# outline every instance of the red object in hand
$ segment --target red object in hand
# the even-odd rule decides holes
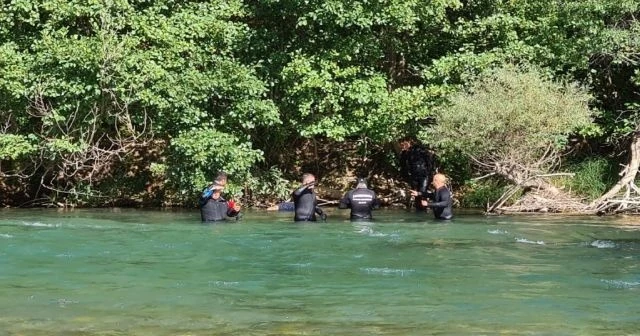
[[[236,205],[234,201],[233,200],[229,200],[227,203],[229,208],[233,209],[235,206]]]

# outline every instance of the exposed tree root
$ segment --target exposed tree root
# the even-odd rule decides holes
[[[640,131],[636,131],[633,136],[630,148],[630,158],[629,162],[620,173],[621,179],[611,189],[599,198],[595,200],[589,205],[589,209],[599,214],[636,213],[640,213],[640,188],[634,183],[640,167]]]
[[[530,191],[525,194],[512,205],[495,207],[491,211],[495,213],[525,213],[530,212],[553,213],[588,213],[587,206],[578,199],[564,192],[549,192],[548,190],[541,189],[533,191]]]
[[[630,214],[640,214],[640,188],[634,183],[640,167],[640,131],[636,131],[633,136],[630,148],[630,158],[629,162],[620,173],[621,178],[613,187],[599,198],[586,205],[582,200],[554,187],[543,179],[549,175],[538,175],[523,179],[514,178],[513,170],[506,174],[496,168],[496,173],[508,178],[516,184],[504,193],[494,204],[487,207],[487,213],[525,213],[536,212],[574,214],[596,214],[601,215],[625,213]],[[504,204],[520,191],[525,193],[511,205],[505,206]]]

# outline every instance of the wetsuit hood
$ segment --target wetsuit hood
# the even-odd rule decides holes
[[[358,178],[356,182],[356,188],[367,188],[367,182],[365,178]]]

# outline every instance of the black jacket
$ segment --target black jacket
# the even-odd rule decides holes
[[[372,210],[379,207],[379,202],[374,191],[367,188],[356,188],[346,193],[339,203],[339,208],[342,209],[350,208],[351,210],[350,218],[353,220],[366,219],[372,219]]]
[[[418,179],[427,178],[429,179],[435,170],[435,159],[434,155],[421,145],[417,144],[411,146],[408,150],[404,151],[400,154],[401,168],[402,174],[411,179]]]

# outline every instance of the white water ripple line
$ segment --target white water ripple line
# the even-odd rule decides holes
[[[59,227],[59,225],[57,224],[52,224],[37,222],[25,222],[21,223],[25,226],[38,227]]]
[[[310,267],[311,265],[310,261],[309,263],[297,263],[289,264],[289,266],[297,268],[303,268]]]
[[[618,280],[609,280],[601,279],[601,282],[603,282],[607,284],[609,288],[618,288],[622,289],[627,288],[634,288],[640,286],[640,282],[633,282]]]
[[[545,242],[543,241],[532,241],[525,238],[515,238],[516,242],[521,243],[531,244],[540,245],[545,245]]]
[[[240,283],[236,281],[209,281],[209,286],[222,287],[234,287],[239,285]]]
[[[12,238],[15,236],[8,234],[0,234],[0,237],[3,238]]]
[[[372,274],[393,275],[398,275],[403,276],[408,275],[415,272],[415,270],[413,269],[401,269],[379,268],[362,268],[360,269],[364,271],[368,274]]]
[[[357,228],[358,229],[357,233],[361,233],[372,237],[385,237],[390,235],[388,234],[374,231],[372,227],[364,225]]]
[[[605,240],[596,240],[592,242],[591,242],[590,246],[598,248],[615,248],[616,246],[616,245],[613,241]]]
[[[495,230],[488,230],[487,232],[490,234],[506,234],[509,232],[505,230],[501,230],[497,229]]]

